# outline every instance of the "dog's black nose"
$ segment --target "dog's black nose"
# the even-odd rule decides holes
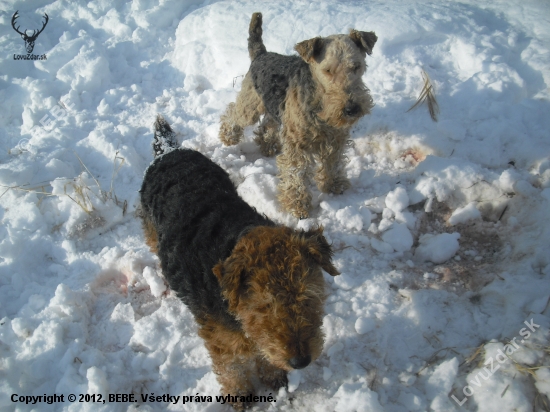
[[[312,356],[308,355],[304,357],[297,356],[299,357],[290,358],[292,359],[289,360],[289,365],[294,369],[302,369],[309,365],[311,361],[311,357]]]
[[[344,112],[346,116],[353,116],[357,115],[360,111],[360,107],[359,104],[351,102],[348,102],[344,108]]]

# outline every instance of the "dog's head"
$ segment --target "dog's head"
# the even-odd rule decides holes
[[[213,270],[221,286],[223,296],[228,302],[229,309],[241,323],[245,333],[257,346],[271,364],[285,370],[302,369],[319,356],[322,350],[323,342],[322,322],[324,313],[323,306],[325,298],[324,280],[321,268],[333,276],[339,275],[331,260],[332,253],[331,248],[322,234],[322,229],[303,232],[294,231],[285,227],[258,227],[253,229],[239,240],[230,257],[216,265]]]
[[[375,33],[351,30],[349,35],[334,35],[324,38],[318,37],[298,43],[295,48],[304,61],[309,64],[313,77],[317,83],[322,102],[321,112],[316,115],[333,127],[351,126],[363,116],[369,113],[374,104],[368,90],[361,79],[366,70],[366,54],[370,55],[377,40]]]

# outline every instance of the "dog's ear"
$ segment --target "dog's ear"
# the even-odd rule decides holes
[[[220,262],[214,266],[212,270],[218,281],[221,287],[224,298],[227,299],[230,311],[235,313],[239,302],[239,296],[243,296],[243,290],[245,286],[244,281],[245,263],[239,256],[230,255],[224,262]]]
[[[308,63],[313,59],[317,57],[321,52],[324,46],[324,40],[320,37],[316,37],[311,39],[303,41],[295,45],[294,49],[295,49],[302,58],[302,59]]]
[[[372,54],[372,50],[374,46],[377,41],[377,37],[374,32],[367,32],[359,31],[352,29],[350,32],[349,36],[354,42],[361,51],[370,55]]]
[[[332,256],[333,254],[332,249],[323,235],[323,227],[319,227],[318,229],[311,230],[305,233],[307,240],[308,253],[322,269],[332,276],[336,276],[340,274],[332,263]]]

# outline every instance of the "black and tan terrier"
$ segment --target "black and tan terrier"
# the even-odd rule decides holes
[[[286,56],[266,51],[262,38],[262,13],[253,13],[249,28],[248,48],[251,61],[250,68],[243,81],[241,90],[235,103],[230,103],[221,118],[220,139],[225,145],[235,145],[242,140],[244,127],[254,124],[264,115],[255,137],[263,155],[270,156],[282,151],[277,160],[279,171],[279,200],[284,208],[300,219],[308,217],[311,204],[311,195],[307,187],[309,177],[313,174],[320,192],[340,194],[350,186],[344,170],[344,152],[350,129],[361,117],[369,113],[374,103],[361,78],[366,71],[366,54],[370,55],[377,40],[375,33],[351,30],[349,35],[341,34],[315,38],[298,43],[294,48],[300,56]]]
[[[190,309],[199,325],[199,334],[204,340],[224,394],[246,396],[254,393],[253,381],[255,376],[264,384],[274,389],[287,385],[287,371],[304,368],[320,355],[323,345],[322,319],[325,296],[324,280],[321,269],[334,276],[339,273],[332,263],[332,251],[322,233],[322,228],[303,232],[278,225],[256,211],[239,197],[227,173],[220,167],[198,152],[185,149],[172,150],[175,142],[170,125],[159,115],[155,124],[156,129],[154,146],[156,158],[146,172],[140,193],[143,223],[147,244],[159,257],[163,274],[170,286]],[[234,405],[238,410],[250,405],[246,402],[236,401]]]

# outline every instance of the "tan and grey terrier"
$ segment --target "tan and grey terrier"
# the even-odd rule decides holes
[[[315,38],[298,43],[294,48],[300,56],[286,56],[266,51],[262,38],[262,13],[254,13],[250,22],[248,44],[251,66],[243,81],[241,90],[235,103],[230,103],[221,118],[220,139],[226,145],[235,145],[242,140],[244,127],[254,124],[264,115],[257,131],[255,140],[264,156],[272,156],[280,152],[277,158],[280,182],[278,198],[284,208],[298,218],[307,218],[311,207],[311,195],[307,187],[309,178],[313,175],[320,192],[341,194],[351,185],[344,171],[344,153],[350,129],[361,117],[369,113],[374,103],[362,79],[367,67],[365,60],[367,54],[371,54],[378,37],[372,32],[365,32],[352,29],[348,35],[341,34]]]

